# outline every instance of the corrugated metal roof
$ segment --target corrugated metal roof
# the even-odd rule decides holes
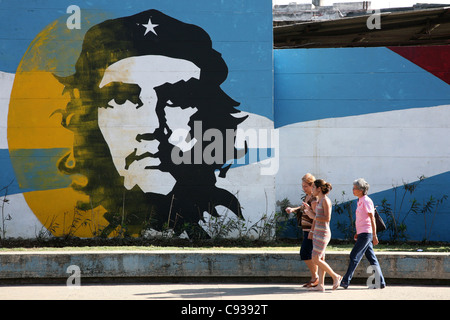
[[[402,12],[384,12],[378,13],[378,17],[369,15],[327,21],[311,22],[306,22],[282,26],[274,27],[274,48],[317,48],[350,47],[402,46],[421,45],[445,45],[450,44],[450,7]],[[367,22],[370,18],[373,25],[378,19],[380,29],[368,29]]]

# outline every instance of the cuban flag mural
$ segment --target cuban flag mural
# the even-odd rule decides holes
[[[276,178],[277,199],[287,198],[294,204],[301,203],[301,177],[308,172],[331,183],[333,187],[330,198],[341,204],[352,201],[353,220],[356,206],[352,192],[353,181],[363,177],[370,185],[369,195],[379,210],[394,213],[394,217],[382,215],[392,229],[383,233],[379,238],[388,240],[395,237],[391,233],[397,228],[397,240],[430,240],[449,241],[450,201],[445,200],[450,194],[450,150],[449,146],[450,126],[450,46],[434,46],[430,47],[299,49],[275,50],[275,125],[280,135],[280,169]],[[345,210],[339,214],[334,212],[332,220],[334,238],[350,237],[341,223],[349,224],[349,216]]]
[[[0,192],[3,202],[2,236],[32,238],[42,235],[87,237],[124,235],[139,236],[144,232],[172,230],[176,235],[186,234],[191,238],[207,238],[214,218],[224,221],[227,217],[253,224],[264,215],[274,213],[275,193],[275,176],[271,166],[273,158],[273,89],[272,6],[270,0],[122,1],[73,1],[47,0],[7,1],[0,2],[0,30],[2,42],[0,50]]]

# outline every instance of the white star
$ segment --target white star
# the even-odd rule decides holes
[[[155,30],[155,27],[159,26],[158,24],[154,24],[151,22],[151,18],[149,18],[148,24],[142,24],[142,26],[146,27],[146,30],[144,36],[148,34],[150,31],[154,33],[156,36],[157,34]]]

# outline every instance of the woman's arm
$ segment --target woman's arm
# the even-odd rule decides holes
[[[313,239],[313,235],[315,227],[315,223],[316,221],[314,218],[313,223],[308,235],[308,239],[312,240]]]
[[[290,214],[291,213],[301,208],[301,206],[294,208],[288,207],[285,209],[286,213]]]
[[[311,219],[315,219],[315,202],[314,202],[311,207],[308,203],[304,202],[303,203],[302,207],[303,205],[304,213]]]

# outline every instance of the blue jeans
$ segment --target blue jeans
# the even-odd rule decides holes
[[[349,285],[352,278],[355,270],[362,258],[364,253],[370,264],[377,270],[377,272],[380,276],[380,283],[381,287],[385,287],[386,284],[378,261],[375,255],[373,248],[373,240],[372,233],[362,233],[358,235],[355,245],[350,254],[350,260],[348,268],[346,273],[343,278],[341,282],[341,286],[346,287]]]

